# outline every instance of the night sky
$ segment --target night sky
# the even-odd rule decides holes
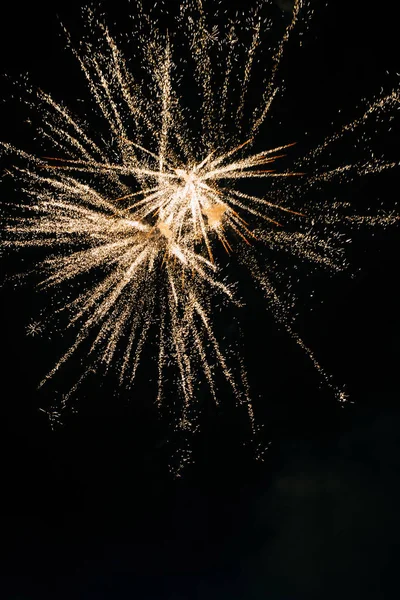
[[[399,228],[363,230],[349,251],[355,276],[315,274],[299,294],[299,332],[338,385],[344,383],[353,403],[340,407],[296,344],[275,324],[258,295],[245,285],[246,306],[240,315],[244,336],[244,351],[257,421],[263,427],[257,441],[266,450],[264,463],[256,462],[244,415],[234,408],[232,398],[223,398],[218,411],[204,396],[201,432],[192,440],[195,461],[178,481],[172,478],[168,469],[175,443],[153,405],[153,387],[147,380],[146,366],[135,391],[116,390],[114,378],[95,378],[77,403],[78,413],[67,418],[63,427],[51,430],[46,415],[38,410],[79,376],[79,359],[71,360],[59,379],[38,393],[36,385],[61,352],[56,336],[26,337],[26,326],[40,309],[41,298],[29,284],[20,288],[4,285],[1,292],[2,381],[1,536],[0,598],[6,600],[196,599],[219,600],[387,599],[399,597],[398,577],[400,526],[400,419],[398,375],[399,319],[398,312]],[[293,156],[358,115],[362,98],[374,98],[382,88],[389,92],[398,82],[398,54],[394,2],[382,5],[334,0],[328,4],[314,0],[316,13],[300,49],[296,42],[288,46],[281,74],[287,87],[284,99],[274,108],[272,130],[261,130],[268,146],[298,140]],[[65,48],[58,18],[77,34],[81,26],[79,4],[37,1],[26,7],[15,1],[2,7],[0,30],[0,72],[14,79],[28,70],[32,82],[69,104],[86,93],[78,67]],[[361,178],[327,192],[362,206],[393,208],[398,194],[398,172]],[[26,148],[35,148],[23,108],[11,98],[12,86],[3,78],[0,109],[1,139]],[[399,134],[378,125],[375,148],[393,159]],[[112,22],[124,19],[129,7],[125,2],[103,2]],[[229,314],[217,316],[216,327],[228,337],[236,332]],[[342,163],[356,160],[355,136],[349,136]],[[7,270],[23,270],[20,255],[3,262]],[[275,14],[280,19],[291,0],[276,0]],[[9,184],[1,190],[2,201]]]

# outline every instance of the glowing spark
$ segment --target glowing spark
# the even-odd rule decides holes
[[[33,337],[34,337],[38,335],[42,332],[43,327],[41,323],[37,321],[32,321],[26,328],[27,335]]]
[[[203,213],[207,216],[208,220],[209,226],[214,229],[218,229],[222,222],[222,218],[227,209],[226,205],[222,203],[218,204],[212,205],[211,206],[203,208]]]

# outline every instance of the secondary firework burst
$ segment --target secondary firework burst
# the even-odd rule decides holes
[[[139,2],[134,22],[132,63],[127,62],[107,28],[88,11],[91,33],[76,49],[66,30],[67,40],[83,71],[97,112],[90,123],[77,119],[66,107],[39,89],[33,107],[41,114],[40,136],[53,151],[32,155],[3,143],[3,149],[19,158],[10,173],[17,179],[28,201],[18,205],[5,227],[7,247],[42,247],[53,251],[40,265],[43,288],[63,289],[72,282],[73,296],[52,312],[57,319],[68,314],[68,326],[77,331],[74,341],[43,381],[47,381],[80,346],[89,345],[89,359],[80,380],[101,366],[117,368],[121,382],[133,382],[150,330],[158,330],[158,403],[162,404],[165,369],[175,368],[177,386],[182,395],[182,407],[177,423],[183,428],[195,429],[196,388],[201,371],[214,398],[218,402],[215,373],[218,366],[255,425],[243,365],[239,359],[236,375],[213,330],[213,312],[217,304],[239,303],[234,283],[223,278],[215,255],[235,253],[263,292],[274,315],[309,356],[324,380],[343,401],[344,393],[335,387],[309,348],[296,333],[288,312],[290,302],[278,293],[273,265],[264,265],[262,247],[288,251],[291,255],[338,271],[346,265],[341,235],[333,225],[342,223],[341,207],[309,206],[303,200],[310,185],[350,173],[359,175],[391,168],[396,164],[377,161],[314,171],[307,179],[302,174],[324,150],[347,132],[360,128],[365,120],[399,103],[398,91],[370,103],[363,115],[323,142],[291,170],[279,170],[279,160],[294,142],[254,152],[259,132],[279,91],[277,76],[284,49],[298,21],[310,19],[312,12],[308,4],[299,0],[269,63],[270,69],[260,77],[260,57],[266,57],[263,39],[270,26],[261,1],[249,14],[223,20],[224,4],[219,5],[218,26],[200,0],[182,2],[174,20],[174,31],[166,31],[153,14],[146,13]],[[255,79],[262,92],[257,104],[248,90]],[[258,180],[270,184],[257,195],[247,185]],[[372,222],[385,224],[386,215]]]

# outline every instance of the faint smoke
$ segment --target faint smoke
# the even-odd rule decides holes
[[[294,6],[295,0],[274,0],[274,1],[278,7],[282,10],[286,12],[292,11]]]

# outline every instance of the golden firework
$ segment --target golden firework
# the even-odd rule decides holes
[[[240,401],[246,404],[253,427],[254,421],[243,364],[237,378],[213,330],[214,305],[237,302],[233,286],[224,280],[214,255],[220,244],[228,253],[235,252],[262,290],[274,314],[310,358],[317,369],[341,400],[345,398],[292,327],[288,314],[289,302],[278,294],[271,265],[263,266],[261,244],[337,270],[346,266],[343,249],[336,232],[323,238],[314,227],[315,220],[327,226],[342,219],[339,211],[296,203],[308,185],[353,171],[359,175],[396,166],[379,160],[313,172],[300,192],[288,194],[289,187],[325,148],[375,114],[399,104],[398,90],[372,103],[361,116],[321,143],[292,170],[276,170],[276,162],[293,143],[259,151],[254,150],[260,130],[279,91],[276,79],[283,52],[297,21],[308,19],[313,12],[307,2],[296,0],[293,14],[272,57],[272,71],[259,77],[259,55],[263,49],[262,34],[267,25],[262,1],[245,17],[216,26],[200,0],[182,2],[174,33],[163,31],[138,2],[134,34],[137,70],[134,75],[106,26],[90,17],[96,44],[82,44],[79,52],[73,49],[89,87],[103,129],[100,137],[89,123],[83,123],[47,93],[38,90],[36,107],[41,111],[42,123],[39,132],[55,151],[49,156],[34,156],[3,143],[3,149],[20,157],[22,163],[12,169],[13,176],[20,181],[28,200],[18,207],[24,213],[6,223],[7,246],[52,248],[54,253],[41,264],[44,288],[72,285],[74,296],[57,308],[57,315],[67,313],[70,327],[76,329],[76,339],[42,382],[46,382],[81,345],[88,344],[88,364],[82,378],[102,365],[117,368],[121,382],[133,381],[149,331],[158,329],[158,400],[161,404],[165,367],[174,364],[183,401],[179,421],[181,428],[194,427],[188,414],[194,404],[199,374],[201,370],[216,401],[215,370],[219,367]],[[258,105],[245,112],[252,80],[257,80],[262,91]],[[187,100],[187,73],[192,73],[200,105]],[[235,73],[240,86],[232,93]],[[385,225],[387,216],[373,218]],[[249,43],[238,43],[242,35]]]

